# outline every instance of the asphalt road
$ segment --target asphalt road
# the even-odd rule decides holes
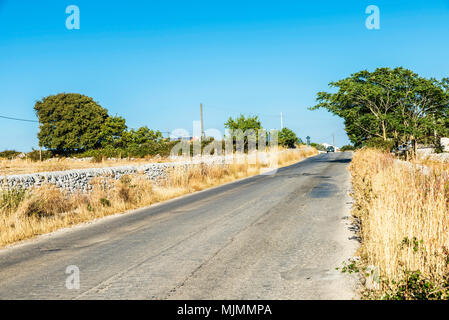
[[[349,216],[350,200],[348,193],[350,187],[349,174],[346,169],[351,159],[351,153],[329,153],[316,156],[280,170],[273,176],[257,176],[176,199],[130,213],[106,218],[94,223],[49,235],[0,251],[0,299],[348,299],[355,298],[355,279],[334,269],[354,254],[358,244],[350,230]],[[75,266],[79,269],[80,289],[67,289],[67,266]]]

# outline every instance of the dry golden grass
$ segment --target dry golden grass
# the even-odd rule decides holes
[[[422,165],[433,168],[434,169],[440,170],[444,170],[448,171],[449,169],[449,163],[447,162],[443,162],[427,159],[421,159],[412,161],[414,163],[420,165]]]
[[[262,168],[267,167],[265,163],[248,164],[247,160],[242,163],[236,163],[220,166],[197,165],[187,170],[178,167],[169,174],[167,179],[156,184],[141,176],[124,176],[119,181],[106,178],[96,178],[91,181],[92,187],[92,192],[88,194],[74,194],[70,195],[52,186],[42,186],[28,192],[13,190],[0,192],[0,247],[19,241],[91,220],[109,215],[147,206],[159,202],[242,178],[258,174]],[[287,150],[279,154],[278,163],[280,167],[292,164],[304,158],[317,154],[315,149],[300,148],[295,150]]]
[[[431,167],[427,174],[414,165],[404,165],[394,159],[392,155],[367,149],[356,152],[350,167],[354,192],[355,207],[352,214],[359,219],[361,226],[360,234],[362,241],[360,255],[364,264],[378,267],[381,278],[379,290],[371,293],[376,298],[389,296],[407,299],[426,298],[436,298],[435,293],[442,294],[439,298],[447,298],[446,291],[439,290],[446,286],[449,272],[449,171],[447,167]],[[420,271],[420,279],[416,290],[412,288],[412,279],[410,272]],[[431,290],[424,287],[429,283]]]
[[[43,161],[33,161],[29,159],[14,159],[10,160],[6,159],[0,159],[0,176],[4,175],[25,174],[41,172],[61,171],[75,169],[99,168],[108,167],[132,165],[139,165],[148,163],[163,162],[170,162],[169,158],[156,158],[146,157],[148,158],[136,159],[104,159],[99,162],[85,160],[85,161],[69,158],[54,158]]]

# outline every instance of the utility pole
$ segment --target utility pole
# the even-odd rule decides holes
[[[281,127],[281,131],[283,128],[283,115],[281,111],[280,115]]]
[[[203,117],[203,107],[202,103],[200,103],[201,119],[201,135],[200,139],[202,139],[204,135]]]
[[[332,145],[334,146],[335,149],[335,135],[336,134],[332,133],[332,140],[333,138],[332,143],[333,141]]]

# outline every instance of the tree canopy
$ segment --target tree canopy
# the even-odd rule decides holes
[[[288,128],[284,127],[280,132],[279,130],[279,136],[278,138],[279,144],[288,148],[295,148],[296,144],[300,142],[300,140],[292,130]]]
[[[231,116],[225,124],[225,127],[231,130],[241,130],[244,132],[248,130],[253,130],[257,133],[258,130],[262,129],[261,123],[258,117],[259,116],[250,116],[246,117],[242,114],[240,114],[240,116],[235,119],[234,120]]]
[[[73,153],[103,148],[126,148],[131,147],[135,149],[141,146],[149,143],[160,142],[162,135],[159,131],[150,130],[146,125],[136,130],[132,129],[128,130],[125,119],[118,116],[109,116],[107,110],[102,107],[91,98],[84,95],[73,93],[62,93],[55,95],[51,95],[42,99],[41,101],[37,101],[34,107],[40,123],[38,136],[39,140],[39,145],[46,148],[61,154]]]
[[[410,70],[399,67],[394,69],[386,68],[378,68],[372,72],[366,70],[353,74],[349,77],[329,84],[331,88],[339,88],[336,93],[322,92],[317,93],[317,104],[309,109],[313,110],[323,108],[344,119],[345,129],[350,139],[357,147],[369,140],[375,138],[391,141],[396,145],[410,141],[419,142],[435,141],[437,137],[448,133],[449,124],[448,120],[449,106],[449,80],[446,78],[439,81],[433,78],[427,79],[422,77]]]
[[[126,121],[123,117],[113,116],[112,117],[108,117],[102,125],[101,130],[101,146],[104,147],[110,146],[119,147],[123,147],[126,145],[126,141],[123,139],[125,135],[127,130]]]
[[[96,148],[100,146],[102,135],[102,127],[108,117],[108,112],[91,98],[84,95],[72,93],[62,93],[55,95],[51,95],[39,101],[37,101],[34,108],[37,114],[40,123],[38,137],[40,146],[60,152],[72,152],[76,150],[85,150],[91,148]]]

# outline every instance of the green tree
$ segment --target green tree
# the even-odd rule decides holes
[[[156,131],[150,130],[147,126],[143,126],[136,130],[132,129],[129,133],[130,133],[130,142],[139,145],[150,142],[159,141],[162,139],[162,134],[160,131]]]
[[[399,100],[399,107],[394,110],[394,118],[397,122],[395,127],[394,138],[402,142],[411,141],[415,146],[415,141],[420,141],[435,140],[433,144],[438,144],[439,136],[446,133],[448,128],[446,120],[449,108],[449,93],[442,83],[433,78],[427,79],[416,76],[409,80],[405,86],[403,98]],[[398,135],[399,139],[395,136]]]
[[[422,141],[428,139],[430,135],[434,137],[447,131],[448,127],[447,119],[449,104],[449,82],[446,78],[439,82],[434,79],[426,79],[407,69],[401,67],[392,69],[388,68],[379,68],[372,72],[366,70],[356,73],[345,79],[330,83],[330,88],[338,88],[337,93],[320,92],[316,95],[318,104],[309,109],[313,110],[323,108],[343,118],[345,125],[345,129],[351,141],[357,146],[364,144],[368,141],[375,138],[393,142],[393,146],[410,141]]]
[[[231,137],[227,137],[232,139],[235,147],[237,141],[242,141],[244,150],[247,151],[249,143],[248,136],[253,140],[254,144],[257,144],[258,138],[259,130],[262,130],[262,126],[258,116],[250,116],[246,117],[242,114],[234,120],[231,116],[225,124],[225,128],[229,129],[231,133]]]
[[[125,147],[126,144],[124,138],[127,128],[125,119],[121,117],[116,116],[114,117],[108,117],[101,127],[101,147]]]
[[[278,140],[280,145],[284,146],[288,148],[295,148],[297,143],[301,142],[300,141],[296,135],[291,129],[284,127],[279,133]]]
[[[261,129],[262,129],[261,123],[257,116],[250,116],[246,117],[242,114],[234,120],[231,116],[225,124],[225,127],[231,130],[242,130],[243,132],[247,130],[252,130],[257,131]]]
[[[107,110],[103,108],[91,98],[84,95],[72,93],[60,93],[62,94],[52,95],[46,97],[36,103],[34,108],[40,123],[38,137],[40,146],[56,151],[58,153],[64,153],[85,150],[101,146],[102,132],[102,127],[108,117]]]

